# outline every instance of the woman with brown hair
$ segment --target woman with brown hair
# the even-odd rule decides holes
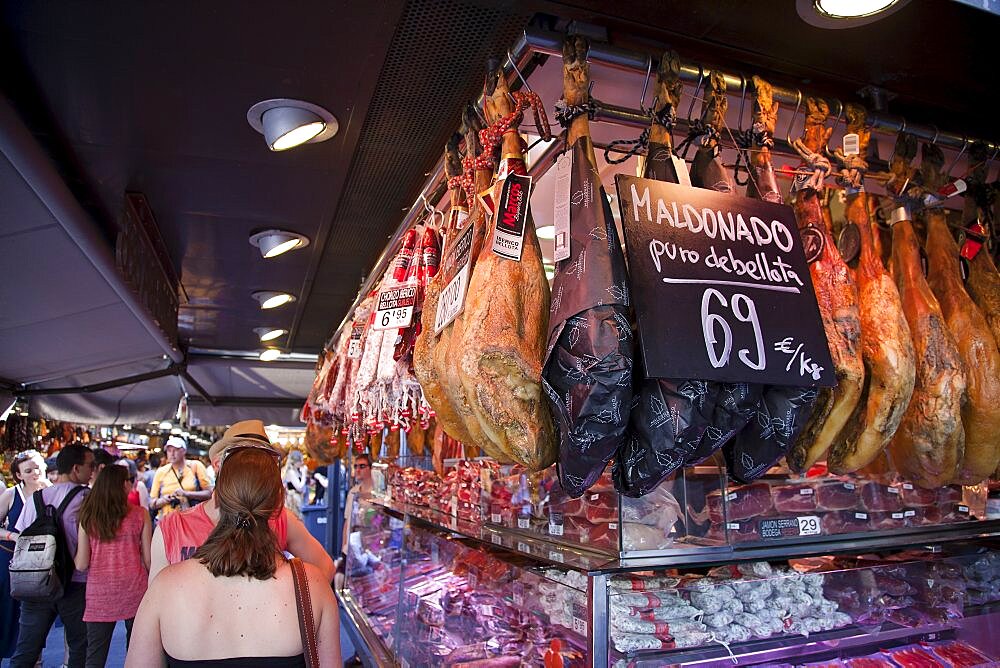
[[[0,657],[7,658],[11,656],[15,648],[19,625],[19,602],[11,597],[10,590],[9,565],[18,533],[13,530],[27,499],[31,498],[35,491],[51,486],[50,482],[46,479],[46,464],[39,452],[33,449],[20,452],[11,460],[10,472],[14,485],[0,493]]]
[[[119,466],[105,466],[97,476],[92,489],[82,504],[79,515],[78,546],[74,560],[77,570],[88,570],[85,609],[83,619],[87,627],[87,668],[104,668],[114,630],[118,620],[125,620],[127,647],[130,643],[133,620],[145,592],[150,560],[151,520],[148,511],[127,502],[132,485],[129,469]]]
[[[277,540],[267,521],[284,509],[284,487],[280,472],[280,454],[269,448],[243,444],[226,450],[214,492],[221,518],[206,542],[188,560],[166,567],[153,580],[139,610],[126,666],[136,668],[151,666],[186,667],[200,666],[340,667],[339,618],[331,588],[317,568],[298,560],[287,560],[278,549]]]

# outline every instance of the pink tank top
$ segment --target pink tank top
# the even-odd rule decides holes
[[[144,509],[129,505],[129,511],[123,520],[115,538],[110,541],[104,541],[93,535],[88,535],[91,552],[86,594],[86,605],[83,622],[111,622],[133,618],[146,591],[148,574],[141,555],[141,535],[146,513]]]
[[[215,525],[205,511],[206,503],[201,503],[195,507],[175,512],[164,517],[158,524],[164,544],[166,559],[170,565],[190,558],[198,548],[206,542]],[[280,513],[269,521],[269,525],[276,535],[279,549],[283,551],[287,550],[287,523],[286,510],[282,509]]]

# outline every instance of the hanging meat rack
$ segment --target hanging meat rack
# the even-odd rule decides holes
[[[443,157],[429,173],[416,200],[408,210],[365,280],[344,318],[327,341],[325,348],[330,349],[336,342],[344,326],[349,322],[359,303],[378,281],[398,250],[405,232],[427,213],[428,201],[434,202],[443,195],[445,179]],[[982,144],[994,158],[1000,150],[1000,143],[940,129],[935,125],[908,122],[904,117],[876,111],[867,111],[867,120],[873,132],[890,136],[905,132],[917,138],[957,152],[960,158],[972,144]],[[513,88],[527,84],[522,75],[535,55],[562,57],[563,34],[528,26],[508,54],[502,67]],[[633,74],[649,76],[655,74],[659,61],[653,56],[619,48],[609,44],[592,43],[587,57],[590,63]],[[594,120],[626,127],[645,128],[649,125],[649,115],[646,111],[595,101]],[[681,82],[700,86],[710,72],[721,71],[730,90],[746,90],[750,77],[705,67],[699,63],[682,60],[680,71]],[[809,92],[774,85],[773,99],[797,112],[802,108]],[[552,159],[562,148],[560,139],[556,139],[548,145],[529,168],[529,174],[536,177],[544,174],[553,163]],[[837,126],[844,121],[844,104],[839,99],[827,99]],[[775,137],[775,152],[798,157],[785,137]],[[688,131],[688,120],[678,114],[677,129],[682,135]],[[873,163],[872,168],[884,168],[885,164]]]

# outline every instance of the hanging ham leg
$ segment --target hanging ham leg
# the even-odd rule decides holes
[[[434,334],[434,323],[441,294],[451,277],[440,273],[427,284],[423,310],[420,319],[420,333],[413,347],[413,370],[424,392],[424,397],[434,410],[441,425],[459,439],[469,438],[461,419],[445,393],[444,381],[434,360],[436,353],[447,350],[451,335],[450,326],[439,334]],[[460,233],[462,221],[468,217],[468,210],[465,206],[465,194],[461,186],[462,163],[458,153],[459,135],[449,141],[445,151],[445,175],[450,179],[451,203],[442,258],[447,260],[449,251],[454,247],[455,239]]]
[[[944,210],[932,209],[926,212],[928,235],[926,246],[928,260],[928,282],[941,307],[947,325],[954,338],[966,372],[967,400],[962,409],[962,421],[965,437],[964,455],[956,481],[962,484],[976,484],[991,475],[1000,463],[1000,352],[983,314],[971,299],[964,288],[959,265],[959,249],[948,227]],[[936,178],[932,171],[939,175],[945,157],[935,145],[924,145],[921,169],[925,176],[924,185],[935,189],[944,182],[944,178]]]
[[[570,256],[557,262],[553,285],[543,385],[558,427],[559,443],[559,475],[561,487],[572,497],[579,496],[596,482],[624,440],[632,399],[633,338],[629,321],[629,300],[624,259],[612,212],[598,173],[586,114],[572,120],[567,140],[571,153],[561,160],[571,159],[570,187],[558,205],[568,208]],[[586,61],[567,56],[563,62],[564,68],[575,68],[579,71],[564,76],[564,100],[571,105],[586,103],[589,80]],[[581,37],[569,38],[565,48],[571,57],[577,50],[587,53]]]
[[[962,249],[962,255],[968,262],[968,278],[965,285],[970,296],[983,312],[996,342],[1000,348],[1000,274],[994,262],[988,242],[994,233],[997,215],[994,210],[1000,203],[1000,184],[994,183],[990,188],[985,185],[988,162],[982,159],[970,172],[967,178],[970,188],[966,195],[962,221],[964,225],[977,236],[969,235]]]
[[[860,256],[854,276],[858,286],[860,310],[862,357],[865,367],[865,383],[854,425],[842,442],[834,444],[828,455],[828,469],[837,474],[852,472],[868,465],[883,451],[896,432],[911,398],[915,379],[915,354],[909,328],[904,315],[898,289],[885,269],[876,249],[873,222],[869,220],[868,203],[862,182],[865,165],[862,156],[866,155],[870,136],[863,107],[847,105],[847,130],[860,137],[860,153],[846,169],[842,180],[847,192],[847,221],[857,227],[860,238]]]
[[[899,289],[904,311],[913,339],[916,356],[916,380],[912,398],[899,429],[889,446],[892,463],[901,474],[925,488],[937,488],[950,482],[955,478],[964,447],[964,434],[961,418],[961,407],[965,398],[966,384],[962,361],[954,339],[949,331],[940,306],[923,274],[919,244],[910,214],[904,206],[893,210],[892,224],[892,273]],[[908,163],[915,155],[915,145],[902,138],[898,141],[891,168],[899,184],[907,182]]]
[[[966,285],[969,294],[974,301],[978,305],[987,321],[990,330],[996,343],[1000,347],[1000,272],[995,265],[988,249],[984,245],[969,262],[969,275]]]
[[[547,334],[550,296],[534,225],[529,215],[524,223],[523,246],[520,261],[503,258],[493,252],[489,233],[483,245],[470,281],[461,337],[452,339],[451,351],[458,364],[454,371],[461,383],[475,420],[487,438],[471,441],[499,460],[519,462],[532,471],[547,467],[555,461],[557,452],[552,419],[547,401],[542,395],[541,372]],[[488,75],[487,118],[509,117],[513,112],[503,69]],[[523,143],[517,132],[515,126],[503,134],[502,156],[510,173],[524,174]],[[496,210],[490,232],[504,213]]]
[[[830,393],[822,392],[816,409],[796,443],[792,447],[787,457],[789,465],[797,471],[805,471],[822,458],[836,441],[858,405],[864,380],[864,369],[860,352],[860,320],[857,289],[849,270],[836,247],[829,228],[823,218],[820,206],[821,179],[810,179],[803,182],[797,180],[794,207],[824,328],[835,369],[838,384]],[[832,131],[824,126],[829,113],[828,105],[820,99],[809,98],[803,138],[796,142],[796,147],[810,165],[816,165]]]

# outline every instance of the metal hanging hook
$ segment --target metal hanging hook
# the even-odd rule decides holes
[[[703,68],[699,63],[699,74],[697,82],[693,92],[686,119],[690,125],[691,119],[692,121],[693,108],[698,96],[699,91],[703,82],[705,73]]]
[[[887,164],[891,165],[895,154],[897,142],[893,142],[893,148],[887,161]],[[901,122],[901,126],[897,136],[904,134],[906,131],[906,121],[904,117]]]
[[[650,79],[651,74],[652,60],[651,55],[647,55],[647,70],[644,81],[641,94],[640,101],[639,109],[642,110],[645,108],[644,103],[645,97]]]
[[[518,68],[510,51],[507,51],[507,56],[513,70],[522,84],[525,89],[530,93],[534,93],[527,81]]]
[[[952,171],[955,167],[959,161],[966,150],[970,142],[968,137],[964,135],[963,140],[963,145],[961,149],[958,153],[953,161],[950,165],[945,171],[945,175],[946,174],[950,176]]]
[[[791,115],[789,123],[787,127],[785,136],[786,142],[790,145],[792,144],[791,133],[795,119],[800,110],[803,97],[801,90],[797,89],[797,101],[795,109],[792,115]]]

